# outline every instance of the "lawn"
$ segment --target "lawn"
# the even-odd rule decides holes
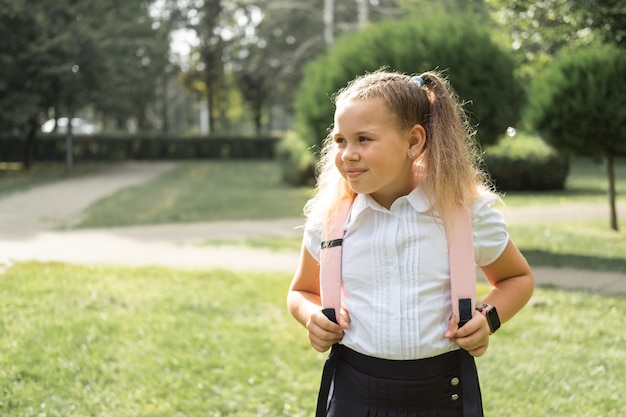
[[[227,162],[209,161],[186,163],[148,184],[123,190],[99,201],[87,210],[79,227],[100,227],[179,222],[190,222],[247,219],[262,219],[300,216],[304,204],[311,194],[309,187],[288,187],[281,183],[279,167],[272,161],[249,161]],[[537,219],[530,219],[528,224],[510,226],[511,236],[533,266],[565,266],[587,269],[626,272],[626,237],[624,233],[610,230],[608,219],[603,222],[552,223],[543,224]],[[606,179],[603,165],[588,159],[576,159],[573,164],[566,191],[537,193],[515,192],[505,193],[504,200],[507,206],[576,204],[594,202],[608,205],[606,194]],[[270,247],[276,249],[299,250],[299,241],[267,239],[242,242],[206,242],[210,244],[241,244]],[[620,160],[617,167],[619,200],[624,201],[626,194],[626,160]]]
[[[80,227],[101,227],[178,222],[191,222],[242,219],[259,219],[300,216],[302,207],[311,194],[311,189],[307,187],[290,187],[283,184],[279,167],[274,161],[206,161],[201,162],[188,162],[148,184],[123,190],[103,199],[88,209]],[[603,165],[581,158],[574,160],[565,191],[532,193],[524,192],[510,192],[505,194],[504,200],[508,206],[573,204],[593,202],[606,205],[608,213],[607,181]],[[619,201],[626,201],[626,160],[620,159],[617,164],[617,191]]]
[[[0,415],[56,417],[91,416],[137,417],[142,416],[233,416],[311,416],[324,357],[308,346],[305,331],[289,316],[283,300],[290,277],[284,274],[237,274],[226,271],[182,271],[160,268],[79,267],[56,264],[25,263],[13,266],[0,275]],[[585,293],[538,289],[530,305],[493,337],[489,352],[478,361],[487,415],[502,417],[550,416],[555,417],[626,417],[623,395],[626,390],[626,335],[622,330],[626,297],[608,297]]]
[[[103,227],[145,224],[174,223],[228,220],[267,219],[299,216],[302,210],[303,205],[311,195],[311,189],[307,187],[291,187],[282,183],[280,169],[274,161],[206,161],[204,162],[186,162],[148,184],[125,189],[101,200],[87,210],[80,227]]]
[[[271,273],[244,274],[218,270],[185,271],[162,268],[127,268],[72,266],[60,264],[21,263],[0,272],[0,400],[0,415],[9,417],[148,416],[179,417],[310,416],[314,405],[324,356],[311,350],[304,331],[288,314],[284,301],[290,275]],[[538,288],[530,304],[493,337],[489,352],[478,361],[486,413],[491,416],[626,417],[626,404],[621,393],[626,392],[626,334],[622,331],[626,297]],[[297,216],[311,189],[283,187],[276,165],[270,162],[212,163],[187,163],[150,184],[117,193],[90,208],[85,226],[105,225],[109,216],[115,224],[126,224]],[[609,232],[607,222],[513,225],[510,233],[529,258],[553,264],[626,271],[626,240],[623,233]],[[574,170],[567,192],[540,195],[508,194],[507,205],[602,201],[603,173],[587,160]],[[298,242],[252,240],[245,244],[295,248]],[[617,187],[623,202],[625,185],[622,178]],[[18,186],[29,187],[27,179]]]
[[[54,162],[39,162],[35,164],[28,170],[24,170],[21,163],[0,163],[0,196],[14,192],[57,181],[61,181],[68,177],[65,164]],[[92,173],[99,170],[110,168],[112,164],[99,162],[90,162],[77,164],[73,167],[72,176],[76,177]]]
[[[282,184],[279,166],[273,161],[201,161],[183,163],[174,170],[147,184],[122,190],[97,202],[87,210],[79,227],[104,227],[148,224],[246,219],[263,219],[301,216],[302,207],[313,191],[308,187],[290,187]],[[510,226],[511,236],[533,266],[565,266],[584,269],[614,271],[626,273],[626,218],[621,218],[622,232],[610,231],[607,213],[607,220],[570,223],[543,223],[538,219],[530,219],[528,224]],[[587,158],[573,160],[566,190],[557,192],[510,192],[505,194],[504,201],[510,207],[537,205],[551,205],[596,203],[605,206],[608,214],[607,182],[604,165]],[[0,177],[0,192],[16,186],[25,187],[44,180],[59,179],[63,168],[49,164],[38,168],[28,177],[21,173],[4,172]],[[212,241],[208,239],[206,244],[231,244],[269,247],[274,249],[295,250],[299,248],[299,240],[269,239],[256,239],[239,242]],[[626,202],[626,159],[621,158],[616,165],[618,201]],[[97,164],[77,165],[76,174],[103,167]]]

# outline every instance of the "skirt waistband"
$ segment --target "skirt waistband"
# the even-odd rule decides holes
[[[460,359],[459,350],[451,351],[434,357],[421,359],[409,360],[394,360],[377,358],[362,354],[342,345],[341,346],[341,358],[347,362],[352,367],[362,373],[373,377],[380,378],[408,380],[436,378],[452,372],[453,373],[457,370],[460,364]]]

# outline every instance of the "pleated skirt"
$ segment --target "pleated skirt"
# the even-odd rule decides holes
[[[336,368],[333,383],[333,389],[328,406],[327,417],[463,417],[463,393],[461,377],[460,351],[454,351],[432,358],[404,361],[380,359],[363,355],[343,346],[341,355]],[[479,389],[475,401],[481,402]],[[481,416],[483,404],[479,405]]]

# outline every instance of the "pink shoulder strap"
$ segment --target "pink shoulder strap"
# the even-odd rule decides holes
[[[320,257],[320,291],[322,308],[333,308],[338,316],[341,306],[341,296],[342,274],[341,270],[342,260],[342,248],[344,233],[344,228],[352,203],[351,199],[343,199],[337,210],[334,220],[322,238]]]
[[[451,283],[451,290],[453,313],[460,318],[460,327],[471,318],[475,308],[476,288],[476,281],[471,216],[469,209],[462,207],[458,207],[447,216],[444,220],[448,242]],[[342,279],[341,264],[344,228],[352,201],[343,199],[338,209],[334,221],[326,235],[322,239],[320,257],[320,291],[323,308],[333,308],[337,314],[341,306],[341,283]]]
[[[475,309],[476,289],[476,277],[471,212],[467,207],[458,206],[444,218],[448,243],[452,306],[454,315],[460,318],[459,327],[470,320]]]

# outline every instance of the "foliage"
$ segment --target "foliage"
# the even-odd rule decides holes
[[[432,2],[431,0],[397,0],[399,8],[409,13],[414,13],[418,12],[422,14],[438,13],[442,12],[451,13],[457,13],[459,12],[481,16],[486,16],[486,6],[484,0],[440,0],[436,2]]]
[[[514,51],[521,65],[519,71],[524,78],[529,80],[548,63],[559,50],[565,47],[574,48],[598,41],[624,46],[624,38],[626,34],[626,9],[622,0],[485,0],[495,23],[493,34]]]
[[[434,17],[415,17],[400,22],[390,21],[370,26],[362,31],[341,37],[331,50],[307,66],[303,81],[298,89],[295,103],[297,120],[303,136],[308,144],[319,144],[332,120],[333,106],[328,97],[356,76],[385,66],[392,70],[408,73],[418,73],[433,69],[445,70],[461,99],[467,103],[466,108],[478,128],[479,139],[485,144],[493,143],[507,127],[516,122],[523,102],[521,88],[513,77],[514,62],[509,55],[492,42],[487,32],[467,22],[473,17],[442,15]]]
[[[485,150],[484,159],[489,173],[496,187],[501,191],[520,190],[560,190],[564,189],[569,169],[568,159],[544,142],[538,137],[518,132],[514,137],[505,136],[501,138],[497,145],[489,147]]]
[[[568,150],[582,154],[606,157],[608,168],[609,194],[612,215],[611,227],[617,230],[613,166],[615,157],[620,154],[626,152],[626,94],[626,55],[623,50],[611,45],[599,46],[582,47],[575,51],[564,50],[560,55],[535,81],[532,85],[527,113],[527,121],[551,144],[557,149]]]
[[[315,352],[307,343],[305,330],[290,317],[283,303],[289,279],[285,274],[236,273],[225,271],[181,271],[159,268],[78,267],[69,265],[28,263],[16,265],[0,274],[0,329],[0,414],[9,416],[45,414],[50,417],[95,415],[136,416],[280,416],[302,417],[312,415],[324,356]],[[626,367],[625,334],[614,329],[621,329],[626,302],[624,297],[542,289],[537,289],[531,303],[492,338],[488,353],[477,360],[486,413],[503,417],[526,416],[594,416],[621,417]]]
[[[282,176],[282,180],[287,184],[296,185],[306,184],[314,178],[315,172],[315,160],[313,156],[309,151],[305,142],[300,139],[295,132],[291,131],[280,141],[277,151],[277,159],[281,166]]]
[[[545,139],[559,148],[565,147],[583,154],[602,155],[626,152],[626,81],[626,53],[614,47],[594,45],[574,51],[564,50],[552,65],[537,77],[533,83],[526,115],[528,122],[540,132]]]
[[[46,0],[30,4],[17,0],[4,0],[6,8],[0,15],[0,127],[0,131],[22,134],[38,126],[40,115],[52,110],[59,116],[76,112],[86,105],[91,104],[111,117],[131,114],[141,118],[145,113],[147,105],[154,100],[155,78],[163,72],[168,48],[167,39],[154,29],[146,5],[142,2],[129,2],[121,0],[91,1]]]

